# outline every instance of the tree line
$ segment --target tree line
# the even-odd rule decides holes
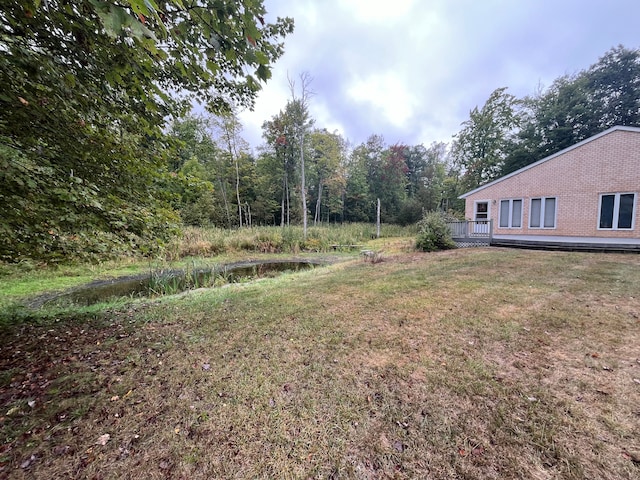
[[[387,144],[382,136],[373,134],[362,144],[353,146],[338,133],[316,127],[307,102],[293,96],[281,110],[262,124],[263,145],[253,155],[237,129],[234,144],[244,146],[234,153],[226,149],[222,125],[227,122],[239,128],[238,115],[222,118],[189,116],[174,122],[170,131],[183,145],[179,157],[190,161],[172,167],[176,174],[192,174],[209,184],[208,189],[195,196],[192,191],[176,206],[187,224],[234,227],[252,224],[267,225],[303,224],[305,211],[313,222],[375,222],[377,198],[381,200],[383,222],[407,225],[417,222],[425,212],[439,210],[459,217],[465,209],[459,195],[559,151],[615,125],[640,126],[640,51],[619,46],[610,50],[588,69],[558,78],[547,88],[519,100],[504,87],[497,88],[482,107],[475,107],[450,143],[434,142],[429,145]],[[230,203],[232,211],[243,205],[236,216],[228,215]],[[302,200],[302,193],[308,194],[308,203]],[[199,156],[198,151],[207,151],[207,155]],[[302,173],[306,176],[303,189]]]
[[[307,109],[297,99],[288,102],[284,109],[262,125],[264,142],[255,155],[233,126],[240,125],[236,114],[218,117],[192,115],[175,121],[168,132],[180,145],[170,167],[172,175],[183,181],[181,191],[175,191],[173,206],[186,224],[200,226],[239,227],[255,225],[269,225],[286,226],[304,223],[305,202],[309,224],[375,221],[377,199],[381,199],[383,223],[415,224],[425,210],[443,209],[447,207],[443,202],[452,185],[447,182],[446,144],[436,142],[429,147],[398,144],[388,146],[380,135],[373,135],[363,144],[351,149],[347,141],[338,133],[315,127]],[[305,189],[302,183],[303,173],[305,177]]]
[[[414,224],[427,211],[438,210],[461,215],[460,194],[571,145],[613,125],[640,125],[640,54],[637,49],[613,48],[588,69],[556,79],[549,87],[520,100],[503,88],[496,89],[483,106],[474,108],[450,143],[413,144],[387,143],[381,135],[372,135],[360,145],[352,145],[341,135],[318,126],[310,114],[311,78],[305,74],[290,82],[291,99],[262,124],[263,143],[254,153],[243,138],[237,110],[251,106],[262,83],[270,78],[272,65],[284,52],[283,39],[293,31],[293,20],[285,17],[268,24],[262,0],[77,0],[6,0],[0,12],[0,260],[14,262],[29,258],[53,262],[77,258],[96,259],[135,252],[154,253],[184,225],[233,227],[375,221],[376,200],[380,198],[383,223]],[[189,113],[195,99],[204,104],[207,113],[199,116]]]

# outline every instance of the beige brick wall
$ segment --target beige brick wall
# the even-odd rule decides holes
[[[538,165],[496,183],[466,197],[466,218],[474,220],[474,203],[480,201],[489,201],[490,217],[494,222],[494,234],[551,235],[626,238],[640,236],[640,132],[615,130]],[[629,193],[636,193],[634,230],[598,230],[600,193]],[[556,197],[556,229],[529,228],[530,199],[537,197]],[[523,199],[522,228],[499,228],[500,199]]]

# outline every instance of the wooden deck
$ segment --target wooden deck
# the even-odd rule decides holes
[[[492,246],[537,249],[552,250],[575,251],[632,253],[640,253],[640,238],[616,238],[582,237],[546,236],[530,235],[494,235],[490,244]]]
[[[640,253],[640,238],[575,237],[544,235],[493,235],[493,221],[462,221],[458,222],[450,222],[449,226],[453,239],[459,248],[486,246],[506,247],[552,250],[601,252]]]

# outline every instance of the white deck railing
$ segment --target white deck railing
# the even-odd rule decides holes
[[[466,221],[448,222],[448,225],[451,231],[452,236],[454,240],[481,239],[487,239],[491,240],[493,228],[493,220],[486,220],[484,221]]]

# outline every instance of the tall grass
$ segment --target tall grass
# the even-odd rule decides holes
[[[277,227],[258,227],[229,230],[217,228],[203,228],[189,227],[184,231],[182,236],[167,248],[167,258],[176,259],[191,256],[207,256],[249,251],[259,253],[280,253],[325,252],[362,246],[376,236],[375,225],[360,223],[351,224],[328,225],[308,227],[306,240],[301,226]],[[402,227],[395,225],[381,225],[381,238],[416,236],[416,226]]]

